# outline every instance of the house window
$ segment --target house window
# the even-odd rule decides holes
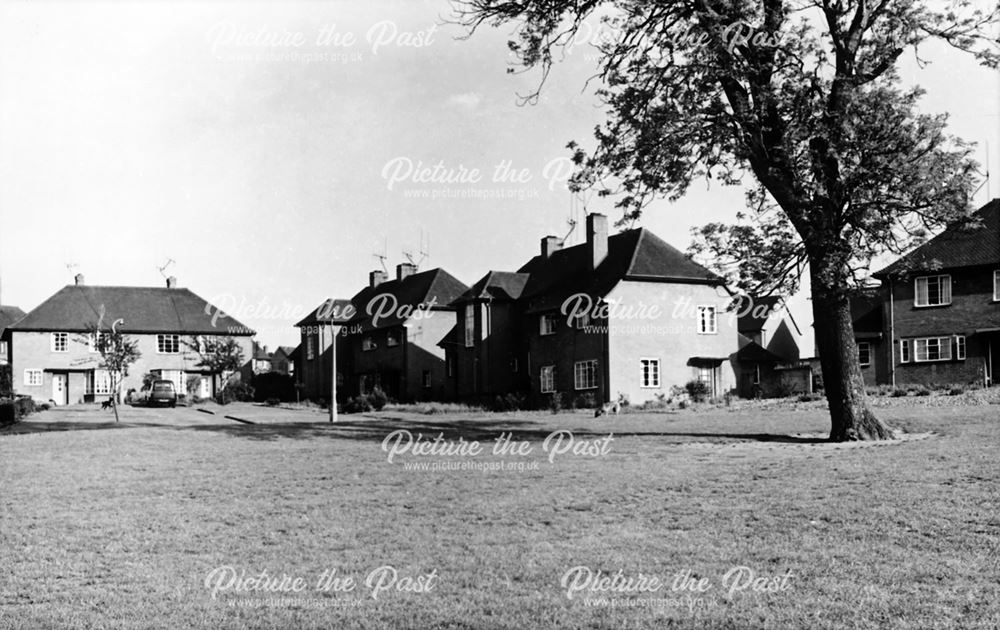
[[[554,371],[554,366],[550,365],[541,367],[540,376],[540,389],[541,393],[551,393],[555,392]]]
[[[62,332],[56,332],[51,334],[51,351],[62,353],[68,351],[68,333]]]
[[[370,351],[376,349],[376,344],[371,336],[365,336],[362,341],[362,351]]]
[[[996,270],[993,274],[993,297],[994,301],[1000,301],[1000,270]]]
[[[656,388],[660,387],[660,363],[659,359],[649,358],[640,359],[640,387],[647,388]]]
[[[387,346],[392,347],[399,346],[401,342],[401,335],[400,331],[392,330],[387,333]]]
[[[172,382],[178,395],[186,394],[187,389],[185,379],[185,372],[181,370],[158,370],[159,374],[158,378],[164,380],[168,380]]]
[[[868,342],[859,342],[857,345],[859,362],[860,366],[865,367],[871,365],[871,344]]]
[[[557,319],[555,314],[543,314],[540,318],[540,335],[550,335],[555,333]]]
[[[465,335],[465,348],[473,347],[475,338],[475,312],[473,304],[467,304],[465,308],[465,325],[464,329]]]
[[[914,358],[916,362],[942,361],[951,359],[951,337],[931,337],[912,340],[914,347]]]
[[[909,363],[911,360],[911,347],[910,340],[905,339],[900,341],[900,359],[901,363]]]
[[[40,369],[24,369],[24,386],[41,386],[43,383],[43,371]]]
[[[110,373],[106,370],[99,369],[88,372],[87,377],[87,393],[97,395],[107,395],[111,394],[111,382]]]
[[[430,388],[432,383],[431,376],[431,372],[428,370],[423,370],[423,388]]]
[[[713,369],[710,367],[699,367],[697,370],[697,377],[699,381],[705,383],[711,387],[713,383]]]
[[[89,335],[88,340],[88,351],[91,353],[98,353],[99,349],[98,347],[100,340],[100,332],[96,332]]]
[[[316,344],[316,340],[314,336],[310,335],[306,337],[306,360],[312,360],[315,358]]]
[[[574,327],[579,330],[583,330],[590,325],[590,318],[588,314],[584,313],[574,318]]]
[[[914,305],[919,307],[926,306],[933,306],[946,305],[951,303],[951,279],[950,275],[933,276],[919,277],[915,279],[915,292]]]
[[[956,355],[956,359],[961,360],[966,360],[966,341],[964,335],[958,335],[955,339]]]
[[[752,384],[756,385],[760,385],[760,365],[755,363],[753,375]]]
[[[7,353],[7,341],[0,341],[0,360],[5,360]]]
[[[697,318],[698,316],[697,330],[699,334],[717,334],[717,315],[715,306],[699,306],[697,309]]]
[[[157,352],[161,354],[175,354],[179,353],[179,336],[175,334],[161,334],[157,336]]]
[[[574,387],[578,390],[593,389],[597,388],[597,360],[578,361],[574,365]]]

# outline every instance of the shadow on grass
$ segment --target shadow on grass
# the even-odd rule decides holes
[[[575,438],[590,439],[605,437],[612,432],[616,438],[629,437],[665,438],[675,443],[709,441],[731,442],[738,441],[796,444],[811,444],[826,443],[826,439],[782,434],[697,431],[617,431],[613,425],[604,425],[600,431],[590,428],[556,427],[535,421],[506,418],[444,421],[432,421],[395,417],[366,417],[362,420],[349,420],[336,423],[316,422],[272,424],[241,424],[215,416],[221,422],[209,424],[180,424],[152,421],[54,422],[25,421],[0,429],[0,435],[39,433],[58,431],[82,431],[139,428],[154,428],[184,431],[217,433],[250,440],[273,441],[280,439],[335,439],[380,442],[390,433],[397,430],[407,430],[416,438],[421,435],[424,440],[435,440],[440,434],[444,440],[456,441],[460,439],[467,441],[492,442],[502,433],[509,433],[513,441],[542,441],[555,431],[570,430]]]

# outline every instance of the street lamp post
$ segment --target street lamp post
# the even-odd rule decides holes
[[[337,335],[337,326],[331,323],[331,398],[329,406],[330,409],[329,422],[334,423],[338,422],[337,398],[337,351],[336,347]]]

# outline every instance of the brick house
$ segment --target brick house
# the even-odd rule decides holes
[[[606,216],[591,213],[586,219],[586,242],[566,249],[557,237],[542,238],[540,252],[514,273],[491,272],[458,300],[456,325],[443,341],[458,398],[475,402],[510,391],[523,393],[536,405],[544,404],[554,392],[562,394],[566,403],[579,399],[603,402],[622,394],[635,404],[669,393],[670,387],[700,378],[716,396],[735,386],[731,360],[737,349],[736,318],[723,315],[732,299],[721,279],[642,227],[609,236]]]
[[[868,290],[853,302],[856,341],[866,384],[995,384],[1000,354],[1000,199],[994,199],[973,214],[975,222],[951,225],[938,235],[872,276],[882,281],[879,287]]]
[[[454,324],[454,307],[449,305],[469,288],[441,268],[418,272],[415,265],[404,263],[396,266],[396,279],[389,280],[383,271],[370,272],[368,285],[349,300],[324,303],[296,325],[300,328],[303,348],[300,373],[303,395],[313,399],[328,398],[331,384],[330,330],[331,312],[335,313],[332,319],[340,326],[337,341],[338,397],[356,396],[379,387],[392,399],[405,402],[447,399],[445,351],[437,345]]]
[[[5,329],[19,320],[24,317],[25,313],[19,308],[15,306],[4,305],[0,305],[0,365],[8,365],[10,361],[9,343],[5,340],[4,333]]]
[[[227,316],[222,322],[216,316],[219,310],[186,288],[177,287],[175,278],[169,278],[165,287],[86,286],[82,275],[77,275],[75,284],[64,287],[3,332],[3,337],[9,343],[13,369],[13,385],[16,393],[60,405],[100,400],[111,395],[109,374],[99,367],[100,355],[92,348],[87,331],[88,326],[102,322],[105,329],[118,319],[117,329],[136,341],[141,355],[121,384],[121,391],[140,390],[146,373],[175,382],[178,392],[185,393],[191,385],[199,397],[211,397],[220,385],[218,376],[197,365],[199,356],[188,348],[188,341],[194,336],[231,336],[237,340],[246,359],[251,356],[253,331]]]

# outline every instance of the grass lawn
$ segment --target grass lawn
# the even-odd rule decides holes
[[[190,410],[176,422],[137,422],[125,408],[121,427],[79,420],[48,424],[58,411],[42,412],[17,431],[0,432],[0,628],[551,628],[994,628],[1000,623],[998,582],[1000,405],[922,407],[915,402],[879,409],[880,416],[911,433],[935,432],[929,437],[879,445],[832,445],[800,436],[826,433],[829,424],[822,405],[679,412],[595,419],[584,413],[426,416],[392,412],[370,416],[345,416],[342,423],[239,424]],[[477,456],[397,455],[389,464],[382,439],[395,429],[482,443],[486,452]],[[568,429],[579,442],[615,435],[603,454],[547,456],[542,447],[548,433]],[[213,570],[224,565],[253,576],[300,578],[307,588],[298,592],[252,590],[280,585],[259,580],[238,583]],[[747,567],[772,592],[730,591],[723,577],[734,567]],[[492,456],[493,439],[507,431],[533,447],[528,455]],[[627,579],[638,592],[588,591],[585,571],[618,579],[590,582],[618,588]],[[495,466],[501,460],[521,470],[415,470],[413,465]],[[702,581],[703,593],[674,590],[677,573]],[[353,591],[344,582],[315,589],[321,574],[355,579]],[[388,565],[381,580],[377,598],[364,581],[373,570]],[[561,582],[572,568],[578,588],[571,600]]]

